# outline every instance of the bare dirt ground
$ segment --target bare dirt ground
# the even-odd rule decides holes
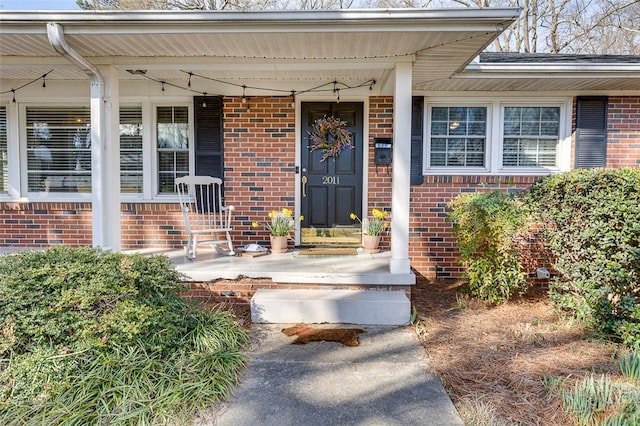
[[[429,281],[419,277],[413,292],[413,303],[417,314],[416,331],[427,353],[431,367],[437,372],[467,425],[569,425],[573,423],[563,413],[558,393],[550,393],[544,382],[551,383],[569,376],[563,385],[568,386],[576,379],[590,372],[617,375],[616,346],[591,336],[574,323],[560,317],[543,289],[534,289],[525,297],[497,307],[464,295],[462,282]]]

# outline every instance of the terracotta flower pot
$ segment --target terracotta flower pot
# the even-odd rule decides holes
[[[288,236],[275,236],[271,235],[270,237],[271,249],[271,253],[277,254],[286,253],[288,250]]]
[[[380,251],[379,249],[379,245],[381,237],[382,236],[375,236],[364,234],[363,235],[363,247],[365,252],[370,253],[376,253]]]

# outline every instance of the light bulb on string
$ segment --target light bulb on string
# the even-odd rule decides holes
[[[46,78],[47,74],[44,74],[42,77],[43,81],[42,86],[42,88],[46,88]]]
[[[243,85],[242,88],[243,89],[242,94],[242,103],[246,103],[247,102],[246,91],[246,85]]]
[[[207,92],[204,92],[203,94],[204,98],[202,104],[202,108],[207,108],[206,98],[207,94]]]
[[[291,93],[291,108],[295,108],[295,90],[292,90]]]
[[[12,88],[11,90],[12,94],[12,103],[16,103],[16,101],[15,94],[16,90]]]
[[[191,80],[193,73],[191,72],[189,72],[189,77],[187,86],[190,90],[191,86]]]

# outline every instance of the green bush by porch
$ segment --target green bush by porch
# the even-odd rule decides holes
[[[551,267],[556,275],[550,283],[550,296],[560,310],[571,313],[587,327],[621,340],[630,347],[640,348],[640,169],[582,169],[544,178],[521,196],[516,197],[496,191],[482,194],[462,194],[449,203],[449,220],[454,222],[453,233],[457,240],[462,260],[466,264],[471,292],[476,296],[499,303],[526,289],[525,277],[514,242],[519,231],[534,223],[542,227],[542,239],[553,260]]]
[[[553,266],[558,274],[551,284],[550,294],[557,307],[571,312],[589,327],[622,339],[630,346],[640,347],[640,169],[589,169],[577,170],[545,179],[530,188],[529,202],[534,204],[544,227],[545,241],[556,260]]]
[[[124,424],[186,422],[198,410],[226,395],[227,387],[235,383],[244,358],[240,350],[246,342],[246,335],[226,313],[199,310],[179,296],[179,277],[166,257],[156,256],[147,258],[137,255],[112,254],[90,249],[55,248],[46,251],[30,252],[0,257],[0,424],[46,423],[57,424]]]
[[[497,303],[503,303],[516,294],[522,294],[528,287],[515,243],[517,234],[525,226],[525,214],[521,200],[512,195],[498,191],[486,193],[461,194],[446,205],[450,209],[448,219],[454,222],[452,232],[457,241],[460,251],[461,260],[466,264],[470,290],[473,295]]]

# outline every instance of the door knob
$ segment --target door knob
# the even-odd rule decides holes
[[[306,176],[302,176],[301,180],[302,186],[302,195],[304,199],[306,196],[306,184],[308,180]]]

